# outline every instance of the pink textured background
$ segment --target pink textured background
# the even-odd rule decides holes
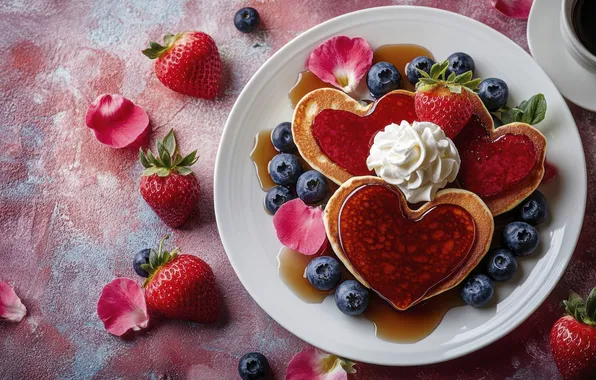
[[[228,113],[245,83],[265,60],[300,32],[342,13],[380,5],[405,4],[437,7],[464,14],[497,29],[526,49],[526,22],[507,18],[490,7],[488,0],[459,1],[455,0],[351,0],[169,1],[5,0],[0,3],[0,164],[0,279],[11,282],[29,309],[29,316],[21,324],[0,324],[0,379],[78,378],[154,378],[235,379],[238,358],[247,351],[259,350],[269,357],[277,379],[284,378],[288,360],[307,345],[283,329],[261,310],[242,287],[229,264],[217,232],[213,208],[213,167],[219,139]],[[114,151],[99,144],[84,124],[84,113],[97,94],[121,93],[148,110],[156,137],[175,126],[183,148],[199,147],[201,157],[195,169],[202,184],[200,215],[183,230],[175,231],[171,240],[178,246],[190,248],[212,265],[225,296],[226,316],[217,326],[201,326],[184,322],[168,322],[133,340],[122,340],[108,335],[96,315],[96,301],[102,286],[116,276],[135,277],[130,263],[133,252],[155,243],[168,230],[141,199],[137,187],[141,170],[134,151]],[[485,349],[457,360],[427,367],[393,368],[359,364],[357,379],[502,379],[558,378],[549,352],[547,333],[561,312],[558,304],[570,287],[584,294],[595,284],[596,204],[589,196],[584,226],[574,258],[556,290],[532,317],[511,334]],[[165,89],[153,75],[151,64],[140,52],[150,39],[158,39],[166,31],[203,30],[216,39],[225,66],[223,91],[215,102],[187,98]],[[588,166],[589,192],[596,186],[596,115],[570,105],[582,137]],[[236,31],[231,20],[236,9],[252,4],[262,14],[264,30],[244,36]]]

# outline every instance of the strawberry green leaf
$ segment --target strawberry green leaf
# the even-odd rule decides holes
[[[158,161],[156,159],[153,155],[153,153],[149,150],[147,150],[146,156],[148,161],[150,164],[151,165],[157,166],[158,165]]]
[[[166,177],[170,174],[170,170],[169,169],[164,167],[161,167],[157,169],[156,174],[160,177]]]
[[[450,92],[458,94],[461,93],[462,87],[460,85],[452,84],[447,84],[448,89],[449,87]]]
[[[592,290],[588,296],[587,300],[586,301],[586,313],[587,317],[591,320],[592,323],[596,324],[596,287],[592,289]]]
[[[156,174],[157,174],[158,170],[161,168],[153,166],[148,168],[143,171],[142,176],[150,176]]]
[[[149,258],[149,262],[150,266],[154,269],[157,268],[159,260],[158,255],[158,254],[155,250],[151,249],[150,252]]]
[[[177,166],[190,166],[195,163],[198,159],[197,154],[197,149],[186,156],[179,162]]]
[[[477,78],[464,83],[463,82],[463,86],[475,91],[477,90],[479,85],[482,80],[481,78]]]
[[[160,158],[162,157],[164,152],[166,152],[166,149],[162,141],[158,140],[156,143],[158,155]]]
[[[143,152],[142,149],[139,149],[139,158],[141,163],[144,168],[148,168],[152,166],[151,165],[148,161],[147,158]]]
[[[176,169],[179,174],[184,176],[188,175],[192,173],[192,170],[189,168],[185,166],[180,166],[176,168]]]
[[[167,169],[171,167],[171,160],[170,156],[168,152],[164,150],[161,155],[161,159]]]
[[[169,153],[171,157],[174,156],[176,149],[176,141],[173,128],[171,129],[165,137],[163,141],[165,148]]]
[[[422,77],[423,78],[430,78],[429,73],[418,68],[415,68],[419,73]]]
[[[468,71],[466,72],[455,77],[455,78],[453,81],[457,83],[462,84],[470,82],[473,78],[473,76],[472,71]]]
[[[450,81],[451,82],[455,80],[456,76],[457,75],[453,72],[451,72],[451,73],[447,79],[447,81]]]

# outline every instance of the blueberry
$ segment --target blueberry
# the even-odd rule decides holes
[[[286,153],[291,153],[297,150],[296,146],[294,142],[290,122],[283,122],[276,126],[273,130],[271,134],[271,140],[274,146],[278,151]]]
[[[483,274],[472,274],[464,281],[460,291],[460,294],[465,303],[474,307],[481,307],[487,304],[493,296],[494,290],[492,283],[489,277]]]
[[[370,68],[367,74],[367,85],[372,97],[379,98],[393,90],[399,89],[401,82],[401,75],[395,66],[387,62],[378,62]]]
[[[362,314],[368,305],[369,299],[369,294],[367,289],[358,282],[354,280],[348,280],[341,283],[335,292],[335,301],[338,308],[345,314],[353,316]]]
[[[541,223],[545,221],[548,215],[548,206],[546,200],[544,196],[540,191],[536,190],[525,200],[520,204],[519,209],[519,218],[523,221],[527,223],[532,225],[536,225]]]
[[[267,378],[268,373],[270,370],[268,361],[266,357],[260,353],[256,352],[250,352],[241,357],[238,364],[238,372],[242,380],[263,380]]]
[[[457,52],[450,55],[447,59],[449,63],[448,70],[450,72],[452,72],[458,75],[471,71],[473,75],[475,70],[475,65],[474,61],[472,57],[465,53],[461,52]]]
[[[342,271],[341,266],[337,259],[329,256],[320,256],[311,260],[307,266],[306,271],[306,276],[311,285],[317,289],[322,290],[331,290],[338,284],[341,278]]]
[[[487,260],[487,268],[486,268],[488,276],[495,281],[506,281],[512,278],[517,271],[518,266],[517,261],[512,252],[504,248],[499,248],[489,253]]]
[[[274,215],[281,206],[285,203],[291,200],[296,198],[292,191],[286,187],[282,186],[275,186],[268,191],[265,197],[265,206],[267,210],[270,214]]]
[[[538,232],[534,227],[525,222],[513,222],[506,225],[503,231],[503,242],[506,248],[512,251],[516,256],[526,256],[532,253],[537,248],[539,241]]]
[[[492,119],[493,119],[495,129],[503,125],[503,122],[497,117],[491,114]]]
[[[250,7],[246,7],[237,11],[234,17],[234,24],[239,31],[243,33],[250,33],[254,31],[258,28],[260,22],[260,18],[259,14],[256,9]]]
[[[508,100],[509,92],[507,84],[503,80],[496,78],[486,78],[479,85],[478,95],[481,99],[487,109],[492,112],[500,109],[505,106]]]
[[[292,154],[282,153],[275,156],[270,162],[268,167],[271,178],[277,184],[285,186],[295,184],[302,173],[303,172],[302,165],[298,157]]]
[[[415,69],[419,69],[427,73],[430,73],[430,69],[436,62],[428,57],[424,56],[418,56],[406,65],[406,75],[408,80],[412,85],[416,85],[416,84],[422,75]]]
[[[136,253],[133,259],[133,267],[135,271],[139,276],[143,277],[147,277],[149,276],[148,272],[141,268],[141,265],[150,263],[149,262],[149,258],[150,252],[151,250],[147,248],[140,251]]]
[[[326,178],[319,172],[315,170],[310,170],[303,173],[299,178],[297,182],[296,189],[298,195],[305,203],[310,204],[316,203],[324,199],[327,195],[329,191],[329,186]]]

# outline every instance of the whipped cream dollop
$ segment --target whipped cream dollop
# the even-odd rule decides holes
[[[460,156],[452,140],[448,138],[440,127],[430,122],[414,122],[410,124],[406,121],[402,121],[400,125],[392,123],[376,134],[367,161],[368,170],[373,170],[388,183],[395,185],[403,192],[408,202],[413,203],[432,200],[437,191],[456,178],[460,165]]]

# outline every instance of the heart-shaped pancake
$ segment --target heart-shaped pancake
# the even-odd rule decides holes
[[[304,96],[295,108],[292,127],[294,139],[301,155],[314,168],[338,184],[342,184],[352,177],[373,174],[366,166],[366,160],[375,134],[391,123],[400,123],[405,120],[411,123],[416,117],[412,92],[401,90],[390,92],[375,103],[366,104],[356,101],[344,93],[335,89],[318,89]],[[536,189],[544,173],[544,160],[546,149],[546,139],[537,129],[525,123],[512,123],[495,129],[491,116],[477,95],[470,94],[474,105],[474,116],[455,139],[454,143],[458,149],[462,161],[458,177],[461,187],[478,193],[495,216],[512,209]]]
[[[350,272],[365,286],[373,290],[399,310],[404,310],[424,300],[457,286],[482,259],[490,246],[494,229],[494,223],[492,215],[481,199],[471,192],[458,189],[440,190],[433,201],[425,204],[417,211],[409,208],[404,196],[398,188],[388,184],[377,176],[354,177],[343,184],[330,199],[325,209],[324,220],[328,237],[335,252]]]

